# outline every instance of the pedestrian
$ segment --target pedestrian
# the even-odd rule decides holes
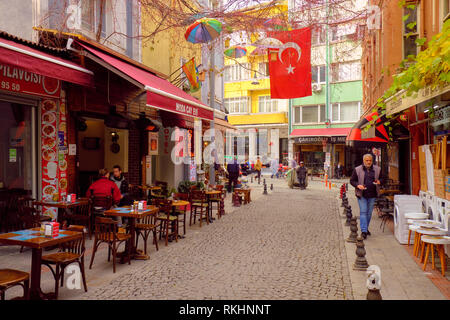
[[[378,196],[381,182],[381,168],[378,166],[373,164],[373,158],[371,154],[365,154],[363,157],[363,164],[354,169],[350,181],[351,185],[355,187],[355,192],[357,197],[360,210],[360,224],[361,234],[364,239],[366,239],[367,235],[371,235],[369,230],[369,226],[374,205],[375,200]]]
[[[271,161],[270,167],[272,172],[271,179],[272,177],[272,180],[275,175],[278,180],[278,160],[274,158],[274,159],[271,160]]]
[[[257,157],[257,161],[255,165],[255,169],[257,173],[257,178],[260,179],[261,175],[262,166],[262,162],[260,161],[260,157]]]
[[[111,175],[110,173],[110,180],[114,182],[116,184],[120,191],[121,195],[121,199],[119,203],[119,206],[124,206],[131,205],[132,201],[129,196],[129,184],[128,182],[123,175],[121,167],[119,165],[115,165],[114,167],[113,165],[113,171]]]
[[[297,177],[300,187],[300,189],[304,190],[306,187],[306,180],[307,170],[304,166],[304,164],[302,160],[299,165],[296,169]]]
[[[341,179],[343,170],[343,168],[340,163],[339,161],[335,168],[335,174],[337,179]]]
[[[236,158],[234,158],[233,162],[227,164],[228,178],[229,181],[228,182],[227,191],[230,192],[232,191],[232,186],[234,191],[235,186],[236,187],[240,169]]]

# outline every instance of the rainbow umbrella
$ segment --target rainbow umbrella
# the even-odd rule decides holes
[[[209,18],[203,18],[196,21],[191,25],[187,28],[185,35],[186,40],[192,43],[206,43],[218,37],[222,30],[222,23],[215,19]]]
[[[224,52],[224,53],[227,57],[234,58],[236,59],[244,56],[247,54],[247,50],[243,47],[239,46],[234,46],[227,49]]]

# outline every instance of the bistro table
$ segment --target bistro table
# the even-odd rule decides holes
[[[234,191],[238,191],[236,192],[243,194],[244,198],[244,204],[247,204],[251,202],[251,189],[249,188],[250,189],[239,188],[235,188]]]
[[[58,214],[56,219],[55,220],[59,222],[60,220],[60,211],[64,210],[65,213],[70,214],[70,210],[74,208],[78,207],[84,204],[86,204],[87,200],[83,200],[79,199],[74,202],[56,201],[45,200],[39,201],[33,201],[32,204],[36,206],[49,207],[53,207],[58,209]]]
[[[171,206],[172,204],[172,215],[176,215],[176,207],[180,207],[189,205],[190,203],[189,201],[181,200],[173,200]],[[185,236],[179,234],[178,237],[179,238],[185,238]],[[179,230],[178,231],[179,233]]]
[[[52,247],[63,243],[68,242],[82,238],[82,233],[73,231],[63,230],[59,230],[59,236],[52,238],[47,238],[40,234],[40,228],[34,228],[30,229],[22,230],[3,234],[0,234],[0,244],[11,245],[15,245],[29,247],[32,249],[31,278],[30,289],[30,299],[34,300],[43,299],[54,299],[55,297],[54,293],[50,293],[46,294],[42,292],[40,285],[41,281],[41,268],[42,250],[43,248]]]
[[[205,191],[206,197],[207,195],[208,205],[208,209],[210,222],[213,222],[210,220],[214,220],[214,218],[212,216],[212,200],[213,196],[223,193],[221,191],[217,190],[211,190],[209,191]]]
[[[150,205],[144,210],[139,210],[133,211],[130,206],[115,208],[103,212],[105,216],[119,217],[117,216],[128,218],[129,220],[130,233],[131,237],[127,245],[125,252],[119,253],[118,256],[120,256],[120,263],[124,263],[128,262],[128,258],[127,254],[128,250],[128,246],[131,246],[131,259],[140,260],[148,260],[149,256],[145,254],[140,250],[135,247],[135,228],[136,220],[144,217],[148,215],[155,214],[159,211],[158,207]]]

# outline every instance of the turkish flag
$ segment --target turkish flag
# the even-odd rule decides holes
[[[309,28],[298,29],[289,31],[283,31],[270,33],[269,37],[275,38],[281,41],[283,44],[279,49],[268,49],[271,96],[272,99],[279,99],[298,98],[312,95],[311,84],[311,29]]]

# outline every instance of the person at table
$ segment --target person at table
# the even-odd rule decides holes
[[[299,165],[295,170],[296,170],[297,177],[300,187],[302,190],[306,188],[306,182],[307,170],[304,166],[304,164],[302,160]]]
[[[228,163],[227,165],[227,169],[229,178],[228,186],[227,187],[227,191],[230,192],[233,185],[233,191],[235,187],[236,187],[240,169],[236,157],[235,157],[232,163]]]
[[[371,154],[365,154],[363,157],[363,164],[354,169],[350,181],[351,185],[355,187],[356,195],[358,199],[358,203],[360,210],[360,224],[361,234],[364,239],[366,239],[367,235],[371,235],[369,230],[369,226],[374,205],[375,200],[379,194],[381,182],[381,168],[378,166],[373,164],[373,158]]]
[[[105,168],[99,170],[99,176],[100,178],[91,184],[86,193],[86,197],[98,196],[101,197],[112,196],[113,204],[118,205],[122,197],[119,189],[115,183],[109,179],[110,175],[109,171]]]
[[[127,180],[125,178],[119,165],[114,165],[112,174],[110,174],[110,180],[114,182],[117,186],[121,194],[121,199],[119,203],[119,206],[124,206],[131,205],[132,201],[129,196],[129,184]]]

